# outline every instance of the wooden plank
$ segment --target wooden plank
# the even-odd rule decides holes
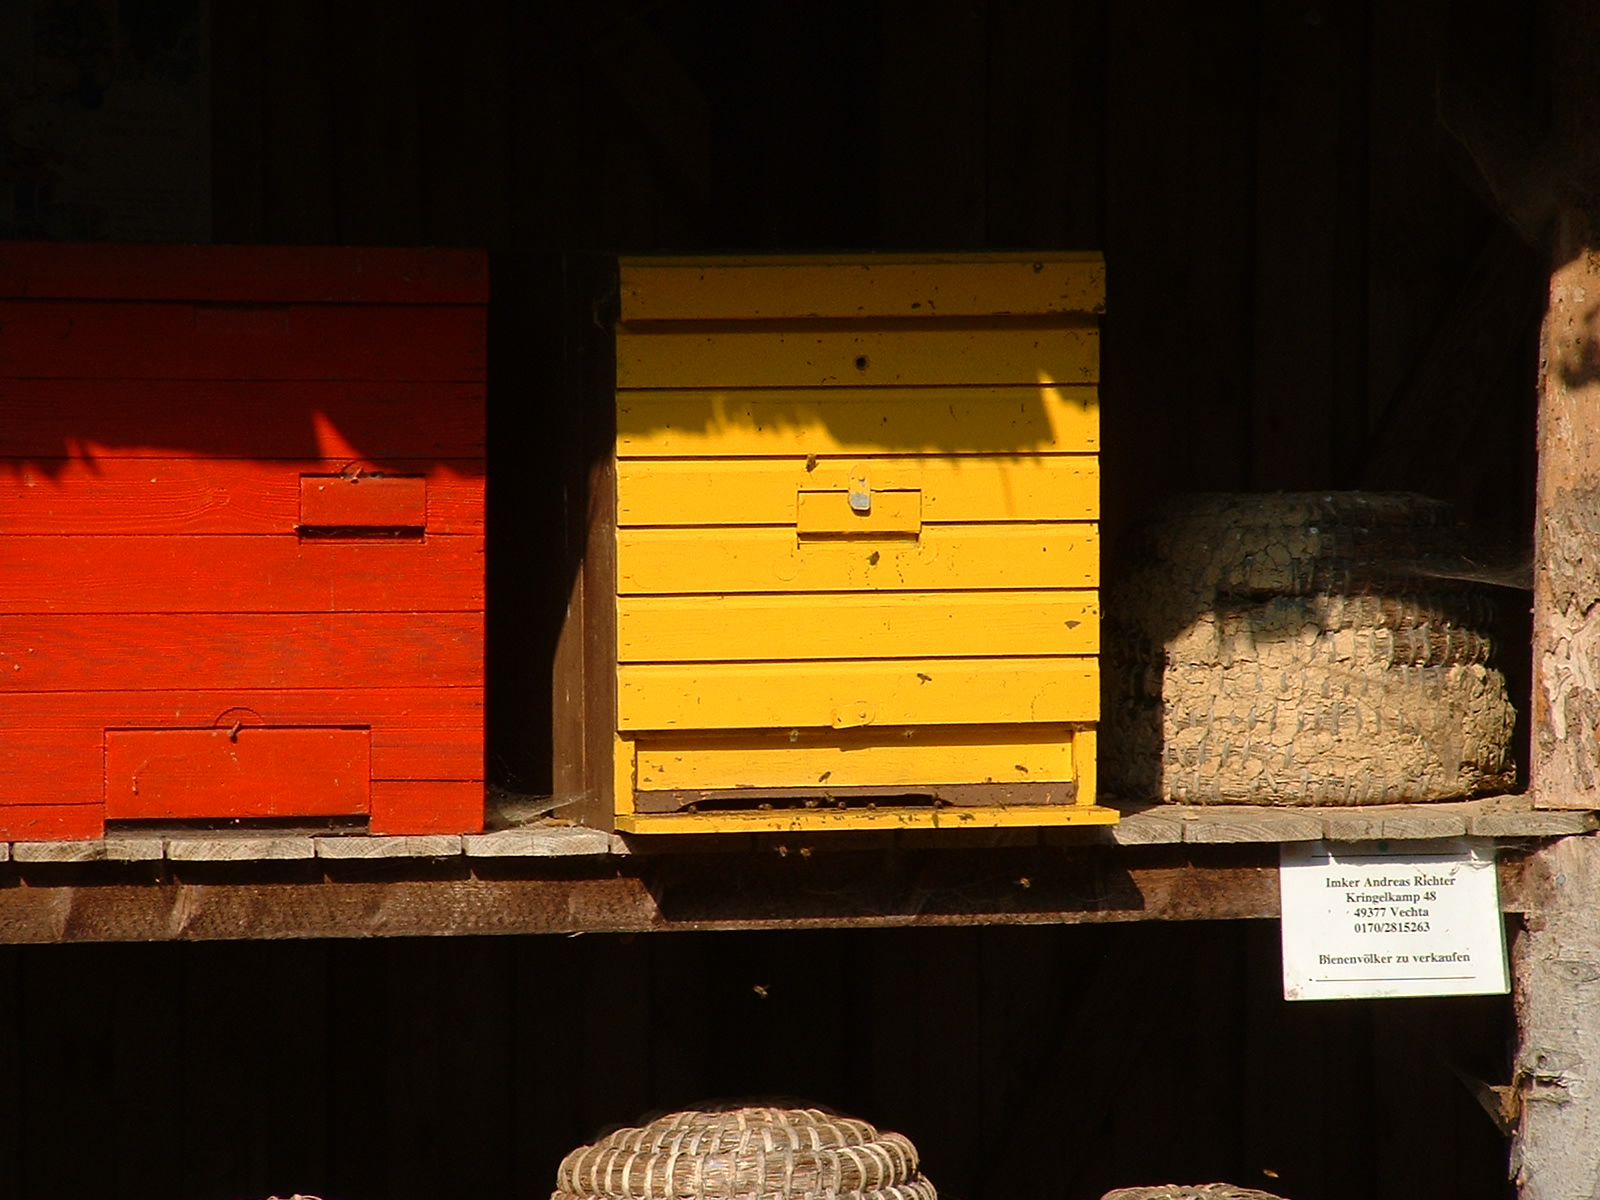
[[[191,612],[276,612],[481,611],[483,607],[483,537],[471,535],[388,540],[306,540],[290,537],[202,535],[155,537],[44,536],[9,539],[0,558],[0,613]]]
[[[162,245],[10,242],[0,247],[0,299],[55,299],[351,303],[378,304],[486,304],[488,299],[488,260],[483,250],[381,246],[319,247],[248,245]]]
[[[338,475],[350,460],[269,461],[245,459],[120,458],[0,460],[0,535],[175,534],[293,534],[298,524],[348,524],[353,522],[327,520],[304,522],[301,515],[301,477]],[[461,460],[435,463],[415,459],[361,464],[363,469],[396,476],[417,476],[404,486],[426,492],[426,512],[414,524],[425,524],[430,534],[482,534],[484,523],[485,480],[481,461]]]
[[[626,664],[618,669],[618,728],[625,732],[668,730],[888,726],[977,723],[1092,722],[1099,716],[1099,664],[1091,657],[1020,659],[918,659],[883,662],[777,662],[746,664]]]
[[[1002,828],[1014,825],[1007,814],[1052,807],[1095,808],[1080,799],[1079,780],[1014,783],[917,784],[912,795],[886,796],[882,785],[838,785],[829,783],[782,787],[746,786],[736,790],[638,791],[633,794],[632,817],[667,815],[695,816],[699,807],[698,819],[661,832],[688,834],[710,832],[758,832],[760,827],[749,823],[753,814],[780,814],[775,831],[889,828],[927,832],[944,826]],[[1094,814],[1080,813],[1090,823],[1114,824],[1119,817],[1115,809],[1098,809]],[[945,808],[961,810],[959,821],[945,822],[927,819]],[[876,825],[868,814],[894,812],[894,820]],[[819,808],[831,810],[828,820],[807,821],[807,809],[814,818]],[[632,832],[648,832],[648,827],[634,822],[623,827]],[[739,818],[726,826],[717,823],[722,812]],[[968,819],[973,810],[984,810],[976,820]],[[849,822],[841,823],[840,814],[851,813]],[[1083,760],[1074,747],[1075,766]],[[1044,826],[1071,822],[1044,821]]]
[[[1324,824],[1320,815],[1287,809],[1253,808],[1242,806],[1186,812],[1183,819],[1183,839],[1186,843],[1205,844],[1244,842],[1291,842],[1320,840],[1324,835]]]
[[[370,779],[370,743],[367,729],[273,728],[252,726],[229,730],[108,730],[105,734],[105,798],[107,819],[265,818],[269,817],[356,815],[368,810]]]
[[[483,774],[483,695],[474,687],[414,688],[376,686],[309,690],[0,692],[0,804],[22,795],[48,801],[55,789],[90,787],[100,796],[103,730],[115,727],[231,728],[234,724],[288,726],[365,725],[371,729],[372,776],[376,779],[481,779]]]
[[[780,595],[669,597],[622,597],[618,603],[618,657],[621,662],[660,662],[1096,654],[1099,649],[1099,605],[1094,592],[1015,592],[831,594],[801,597]]]
[[[1032,456],[1049,452],[1092,453],[1099,449],[1098,390],[1084,386],[1036,387],[842,388],[819,392],[813,390],[665,389],[617,393],[617,453],[620,458],[649,457],[918,454],[1003,454]]]
[[[432,859],[456,858],[462,854],[462,840],[460,835],[373,836],[355,834],[315,838],[317,858],[341,861],[401,858]]]
[[[310,614],[200,614],[0,615],[0,692],[166,689],[275,689],[347,687],[353,684],[405,687],[482,687],[483,617],[475,613],[375,613],[354,621],[347,617]]]
[[[307,305],[242,306],[177,303],[139,304],[54,301],[0,301],[0,378],[218,380],[482,381],[485,369],[485,314],[479,307]]]
[[[105,731],[114,721],[131,722],[139,719],[139,706],[134,706],[94,723],[76,721],[68,728],[43,728],[25,723],[0,723],[0,807],[100,803],[105,797]],[[380,715],[371,730],[371,773],[376,783],[407,784],[418,780],[468,784],[482,791],[483,747],[481,727],[460,726],[429,729],[386,723]],[[356,723],[370,715],[360,710],[329,713],[327,717]],[[215,733],[215,729],[195,730],[191,728],[174,732]]]
[[[870,738],[833,736],[832,744],[817,738],[791,742],[787,734],[725,738],[721,741],[640,739],[635,746],[638,791],[684,791],[752,788],[877,787],[1068,782],[1074,778],[1071,732],[1057,725],[1026,728],[976,728],[955,740],[945,731],[927,731],[930,737],[907,739],[896,731]]]
[[[437,461],[484,459],[484,388],[481,383],[431,382],[346,382],[230,380],[0,380],[0,457],[43,459],[165,458],[331,460],[338,462],[429,459]]]
[[[463,852],[468,857],[502,858],[507,857],[594,857],[626,852],[624,844],[612,834],[599,830],[570,826],[547,826],[504,830],[463,839]]]
[[[481,781],[435,780],[373,780],[369,829],[375,834],[417,835],[475,833],[484,827],[484,788]]]
[[[428,513],[427,482],[422,476],[373,476],[357,474],[300,475],[298,524],[301,528],[348,529],[362,528],[423,529]]]
[[[79,863],[108,861],[110,857],[106,838],[89,840],[21,842],[12,847],[11,860],[20,863]],[[160,861],[164,852],[164,844],[160,838],[148,839],[118,839],[120,849],[133,842],[131,858],[119,858],[115,861]]]
[[[17,943],[193,941],[308,938],[824,928],[886,928],[1272,918],[1278,914],[1276,858],[1250,848],[1151,848],[1038,855],[1037,851],[994,849],[968,856],[957,850],[918,851],[909,861],[921,869],[907,873],[904,850],[791,856],[676,853],[632,860],[632,869],[577,872],[560,860],[530,860],[555,870],[500,872],[481,878],[355,878],[333,883],[291,875],[270,881],[216,867],[205,878],[158,885],[44,876],[0,891],[0,942]],[[944,884],[930,895],[929,875]]]
[[[994,456],[830,459],[696,460],[623,459],[618,465],[618,524],[624,526],[677,525],[782,524],[795,520],[797,494],[803,489],[847,490],[855,474],[864,472],[873,488],[887,490],[914,488],[920,490],[923,522],[1056,521],[1096,520],[1099,515],[1099,468],[1097,459],[1087,455],[1051,455],[1025,458]]]
[[[1091,252],[1041,252],[1033,253],[979,253],[956,256],[870,255],[764,256],[760,258],[624,258],[619,261],[622,321],[993,316],[1024,316],[1099,312],[1104,302],[1104,264],[1101,255]]]
[[[7,841],[46,840],[56,841],[97,839],[104,836],[104,804],[96,802],[77,804],[22,805],[0,805],[0,838]]]
[[[771,591],[799,592],[861,590],[909,591],[960,588],[1037,588],[1092,587],[1098,583],[1098,540],[1093,523],[1064,523],[1047,525],[972,525],[926,526],[918,540],[797,541],[794,531],[780,528],[696,529],[624,529],[616,533],[619,593],[714,593]]]
[[[1099,378],[1098,335],[1094,329],[1073,325],[1021,327],[1006,323],[974,328],[896,326],[862,329],[771,327],[754,329],[661,325],[642,333],[623,327],[616,336],[616,383],[618,388],[669,388],[1094,384]],[[5,342],[0,342],[0,367],[5,363]]]
[[[1056,802],[1011,804],[1003,802],[962,806],[962,802],[900,805],[892,803],[839,807],[827,804],[821,788],[791,790],[810,791],[820,807],[769,807],[754,801],[752,807],[718,807],[711,811],[617,814],[618,830],[652,839],[670,835],[670,846],[689,838],[713,837],[721,843],[739,837],[782,835],[786,838],[840,835],[935,837],[952,835],[986,844],[994,841],[994,831],[1007,831],[1014,837],[1038,839],[1049,830],[1075,829],[1079,844],[1088,839],[1080,835],[1115,824],[1117,810],[1073,802],[1064,798],[1076,785],[1064,782],[1040,789],[1045,795],[1056,794]],[[638,793],[658,797],[710,797],[722,804],[745,793],[722,791],[702,792]],[[913,793],[975,792],[993,785],[912,785]],[[883,799],[887,788],[854,789]]]
[[[0,725],[0,808],[12,806],[45,807],[64,804],[101,804],[104,799],[104,726],[79,723],[59,726],[30,723],[24,726]]]
[[[309,836],[289,834],[269,835],[242,835],[225,833],[214,836],[170,839],[167,845],[167,860],[178,862],[258,862],[307,860],[316,857],[315,839]]]

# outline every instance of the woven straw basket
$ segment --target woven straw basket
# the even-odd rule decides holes
[[[1202,1185],[1164,1185],[1155,1187],[1119,1189],[1106,1194],[1101,1200],[1282,1200],[1282,1198],[1260,1190],[1217,1183]]]
[[[688,1111],[667,1115],[642,1127],[621,1129],[568,1155],[560,1165],[553,1200],[937,1200],[935,1189],[919,1171],[916,1149],[904,1135],[881,1133],[865,1122],[808,1109],[749,1107],[716,1112]]]

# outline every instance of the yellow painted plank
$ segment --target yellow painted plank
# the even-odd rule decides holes
[[[865,473],[873,489],[919,489],[924,522],[1061,521],[1095,520],[1099,514],[1099,461],[1091,455],[1053,455],[1028,458],[1011,457],[818,459],[809,463],[806,458],[709,460],[623,459],[618,465],[618,522],[625,526],[676,525],[781,524],[796,520],[796,496],[803,489],[847,490],[853,475]]]
[[[1074,764],[1077,786],[1077,804],[1096,804],[1098,795],[1097,784],[1098,773],[1097,768],[1097,729],[1085,728],[1077,731],[1074,737]]]
[[[624,328],[616,336],[616,384],[618,388],[670,388],[1053,384],[1089,384],[1098,381],[1098,333],[1092,328],[1064,326],[1009,328],[766,329],[749,331],[719,327],[664,324],[640,333]]]
[[[877,662],[819,661],[691,664],[624,664],[618,668],[618,718],[622,732],[724,729],[891,726],[1096,721],[1099,713],[1098,661],[1092,657],[1050,658],[906,659]]]
[[[619,816],[616,823],[619,832],[650,835],[733,833],[792,833],[930,829],[977,829],[1115,825],[1120,818],[1117,809],[1081,804],[956,808],[801,809],[764,811],[737,811]]]
[[[980,728],[959,739],[947,740],[947,731],[916,731],[928,736],[880,738],[877,742],[836,736],[831,743],[791,744],[786,736],[731,737],[722,741],[666,742],[642,739],[635,742],[636,785],[639,792],[751,788],[822,787],[906,788],[918,786],[1071,782],[1074,776],[1072,731],[1049,725],[1024,728]]]
[[[619,265],[623,321],[913,317],[1053,314],[1100,311],[1104,300],[1104,262],[1098,253],[1033,253],[948,256],[857,255],[744,258],[624,258]]]
[[[863,490],[804,490],[798,493],[795,523],[798,537],[880,537],[891,536],[916,537],[922,529],[922,494],[918,489],[889,490],[868,488]],[[857,495],[865,501],[866,509],[858,510],[853,506]]]
[[[1099,650],[1099,604],[1092,591],[1008,592],[878,593],[862,594],[624,597],[618,601],[618,649],[621,662],[741,661],[872,658],[1091,655]]]
[[[793,528],[769,527],[719,528],[624,528],[617,531],[618,591],[623,594],[837,591],[1062,588],[1094,587],[1098,582],[1098,526],[1090,522],[1032,525],[925,525],[918,539],[799,540]]]
[[[916,454],[1001,454],[1018,456],[1021,462],[1048,452],[1095,453],[1099,448],[1098,394],[1093,386],[934,388],[845,388],[820,390],[676,389],[626,391],[617,393],[618,457],[824,456],[887,453]]]

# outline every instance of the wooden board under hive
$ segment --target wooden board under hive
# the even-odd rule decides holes
[[[10,244],[0,249],[0,839],[95,837],[109,820],[364,818],[373,832],[463,832],[483,827],[484,412],[486,259],[474,251]]]
[[[576,287],[568,307],[607,318],[569,326],[569,360],[583,364],[571,398],[586,414],[579,458],[588,459],[585,552],[556,667],[556,791],[582,797],[586,821],[635,833],[1043,825],[1114,822],[1115,811],[1095,804],[1095,730],[1099,715],[1098,332],[1104,269],[1097,254],[839,257],[768,259],[626,259],[598,267],[587,305]]]

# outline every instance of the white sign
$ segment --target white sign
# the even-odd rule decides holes
[[[1292,1000],[1500,994],[1510,987],[1492,841],[1455,838],[1429,841],[1341,843],[1285,843],[1280,848],[1281,933],[1285,999]]]

